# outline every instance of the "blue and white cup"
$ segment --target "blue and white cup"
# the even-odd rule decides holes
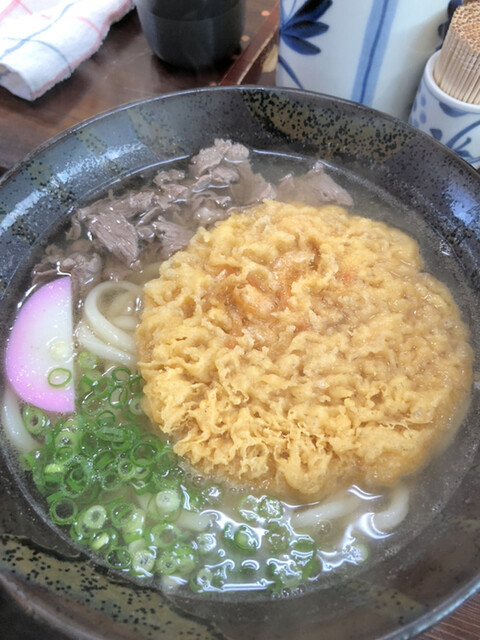
[[[427,60],[441,44],[442,25],[447,21],[448,0],[281,0],[279,54],[276,78],[277,85],[312,90],[358,102],[406,120]]]
[[[434,65],[439,54],[437,51],[428,61],[417,92],[409,118],[409,123],[430,135],[454,151],[475,168],[480,168],[480,105],[466,103],[452,97],[443,91],[436,83],[434,77]]]

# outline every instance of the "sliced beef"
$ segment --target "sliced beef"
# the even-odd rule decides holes
[[[240,175],[240,179],[238,183],[231,185],[231,190],[233,198],[237,205],[244,206],[259,202],[265,199],[276,199],[276,188],[270,183],[266,181],[262,174],[254,173],[249,163],[238,165],[237,169]]]
[[[302,176],[296,176],[289,174],[280,181],[277,187],[277,198],[282,201],[291,202],[295,201],[314,206],[324,203],[329,203],[344,206],[351,206],[353,201],[349,193],[339,185],[325,172],[325,168],[322,163],[317,162],[312,169]]]
[[[226,186],[230,184],[239,180],[239,172],[233,167],[223,166],[225,165],[221,165],[216,167],[210,172],[211,184],[217,186]]]
[[[69,274],[71,278],[72,286],[72,292],[75,300],[84,295],[89,288],[100,282],[102,270],[102,260],[99,254],[93,251],[90,245],[86,251],[81,240],[75,249],[67,253],[55,245],[51,245],[47,247],[46,254],[42,261],[35,266],[33,270],[33,283],[44,282],[51,280],[58,276]]]
[[[134,225],[126,219],[123,214],[113,211],[106,211],[99,215],[95,215],[86,219],[85,222],[88,232],[90,233],[95,247],[116,257],[129,267],[137,258],[139,253],[138,236]]]
[[[134,191],[128,193],[126,197],[112,200],[108,205],[108,209],[112,212],[122,215],[128,220],[129,220],[150,210],[162,204],[162,201],[158,193],[154,191],[145,191],[133,192]]]
[[[235,144],[230,144],[224,153],[225,160],[236,163],[241,162],[247,161],[249,157],[249,152],[248,148],[243,145],[238,143],[233,143]]]
[[[124,196],[117,198],[110,194],[110,196],[97,201],[90,205],[79,209],[72,218],[73,223],[81,222],[102,215],[108,211],[116,213],[123,216],[128,220],[151,209],[162,203],[158,192],[150,190],[144,190],[142,191],[130,191]]]
[[[169,170],[163,170],[157,173],[153,180],[154,184],[155,184],[159,187],[169,183],[177,183],[182,182],[185,178],[185,172],[180,170],[174,169]]]
[[[237,143],[235,144],[228,140],[216,139],[212,147],[201,150],[197,155],[193,157],[190,166],[190,170],[192,175],[197,178],[203,175],[210,173],[224,161],[228,163],[243,163],[248,161],[249,151],[245,146]]]
[[[70,272],[76,297],[85,294],[87,289],[103,278],[118,280],[146,264],[166,259],[189,243],[194,229],[200,225],[208,227],[228,217],[234,207],[246,207],[268,198],[289,201],[298,201],[316,205],[327,202],[347,206],[352,204],[351,196],[326,173],[323,164],[319,162],[304,176],[286,175],[276,187],[253,170],[249,157],[249,151],[244,145],[217,138],[211,147],[200,151],[192,160],[187,171],[174,169],[158,171],[151,186],[139,191],[130,191],[118,197],[113,194],[77,211],[72,217],[70,227],[66,234],[69,243],[65,252],[54,246],[48,247],[44,259],[34,268],[33,282],[50,279]]]
[[[161,249],[159,253],[160,259],[164,260],[168,258],[177,251],[185,248],[188,244],[194,232],[191,230],[169,221],[160,218],[152,222],[152,226],[155,232],[155,235],[161,240]]]
[[[200,151],[198,155],[193,158],[190,165],[193,176],[198,177],[203,175],[219,165],[223,158],[223,156],[215,146]]]

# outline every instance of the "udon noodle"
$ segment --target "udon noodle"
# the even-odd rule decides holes
[[[339,567],[363,567],[372,557],[370,548],[394,535],[409,512],[414,471],[428,460],[426,449],[455,433],[468,392],[471,364],[466,329],[447,289],[423,272],[415,243],[394,229],[365,220],[363,232],[348,233],[349,214],[337,207],[310,210],[297,204],[283,208],[271,201],[252,209],[265,198],[293,201],[302,193],[304,202],[316,207],[327,202],[348,208],[353,199],[329,177],[318,162],[305,176],[286,175],[274,185],[252,170],[247,148],[218,140],[212,148],[199,153],[186,169],[161,171],[148,186],[118,198],[111,195],[74,214],[66,245],[48,247],[44,262],[35,268],[33,293],[45,282],[70,274],[74,299],[75,413],[60,414],[33,406],[8,387],[2,405],[2,425],[55,526],[67,527],[73,541],[109,567],[170,588],[183,585],[197,593],[240,589],[270,591],[276,596],[296,595]],[[361,455],[342,457],[338,438],[322,450],[334,464],[312,463],[300,452],[295,482],[282,466],[306,435],[311,416],[328,404],[345,407],[352,402],[345,375],[321,369],[343,350],[331,343],[337,328],[347,329],[357,341],[357,357],[346,364],[349,375],[361,361],[363,369],[356,379],[365,392],[368,379],[376,381],[378,394],[382,370],[394,364],[366,356],[385,338],[365,295],[370,286],[387,299],[381,279],[388,276],[389,250],[397,256],[392,281],[408,282],[412,263],[423,281],[411,286],[424,300],[416,312],[413,297],[392,295],[389,318],[402,317],[401,332],[391,326],[391,339],[400,334],[413,349],[419,346],[418,326],[405,327],[405,308],[422,320],[431,345],[442,345],[431,359],[446,358],[434,376],[427,360],[422,375],[429,375],[433,385],[418,384],[432,401],[427,412],[413,383],[406,399],[384,417],[385,437],[412,439],[427,425],[428,436],[409,463],[391,466],[388,474],[369,459],[372,440]],[[271,455],[259,465],[261,445],[242,453],[228,433],[236,409],[246,425],[259,424],[272,434],[280,423],[290,449],[263,440],[280,462],[276,469]],[[354,264],[356,243],[366,242],[373,256],[368,277],[355,293],[350,286],[367,263]],[[131,245],[120,250],[102,233],[116,215]],[[345,244],[345,263],[338,265],[328,247],[329,224]],[[267,211],[271,226],[259,237],[249,237],[249,220],[264,220]],[[372,391],[366,430],[382,420]],[[306,299],[321,290],[329,321]],[[289,245],[292,232],[307,239],[304,254]],[[345,299],[324,295],[334,281],[345,288]],[[288,282],[271,308],[270,288]],[[365,327],[373,321],[376,331],[372,348]],[[387,248],[375,234],[380,227],[391,240]],[[226,406],[221,383],[227,385],[234,399]],[[137,368],[137,343],[148,403]],[[255,393],[267,393],[266,406],[259,407]],[[323,262],[326,270],[308,273],[311,266]],[[258,367],[269,360],[273,367],[258,375]],[[355,310],[356,331],[345,322]],[[233,390],[231,373],[245,384]],[[237,290],[228,287],[229,277],[237,277]],[[209,432],[220,434],[218,443],[209,440]],[[196,226],[205,227],[188,243]],[[347,437],[342,450],[350,449],[353,441]],[[208,355],[209,369],[198,366]],[[242,259],[253,268],[243,273]],[[271,318],[281,315],[283,324],[275,324]],[[328,344],[321,353],[316,350],[323,340]],[[289,257],[294,265],[281,272]],[[350,409],[351,417],[367,408]]]
[[[89,351],[110,362],[131,366],[135,366],[136,358],[136,348],[133,334],[139,319],[138,314],[143,293],[140,286],[129,281],[124,280],[116,282],[104,282],[95,286],[87,295],[84,305],[84,316],[77,326],[77,338],[80,345]],[[102,312],[102,303],[104,308]]]

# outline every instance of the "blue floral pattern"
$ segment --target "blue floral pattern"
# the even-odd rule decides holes
[[[427,101],[426,96],[427,89],[424,78],[422,79],[417,96],[413,105],[409,121],[413,125],[427,132],[434,138],[448,147],[458,154],[462,158],[474,166],[480,163],[480,155],[477,155],[478,151],[478,135],[474,138],[470,135],[476,130],[480,131],[480,119],[474,121],[463,127],[461,125],[457,132],[451,137],[438,127],[429,126],[426,108]],[[461,118],[465,116],[465,112],[452,106],[445,104],[441,100],[437,100],[438,106],[442,112],[450,118]]]
[[[309,39],[323,34],[329,29],[329,25],[319,20],[333,3],[333,0],[305,0],[297,10],[297,3],[293,2],[293,6],[288,17],[284,12],[282,7],[280,22],[280,37],[285,44],[294,51],[303,55],[316,55],[322,51],[317,45],[309,41]],[[280,54],[278,62],[285,70],[295,83],[302,89],[302,85],[297,76],[291,67]]]

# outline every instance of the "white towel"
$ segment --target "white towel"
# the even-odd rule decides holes
[[[78,65],[98,50],[112,23],[117,21],[133,8],[133,0],[0,0],[0,84],[19,97],[29,100],[34,100],[60,81],[70,76]]]

